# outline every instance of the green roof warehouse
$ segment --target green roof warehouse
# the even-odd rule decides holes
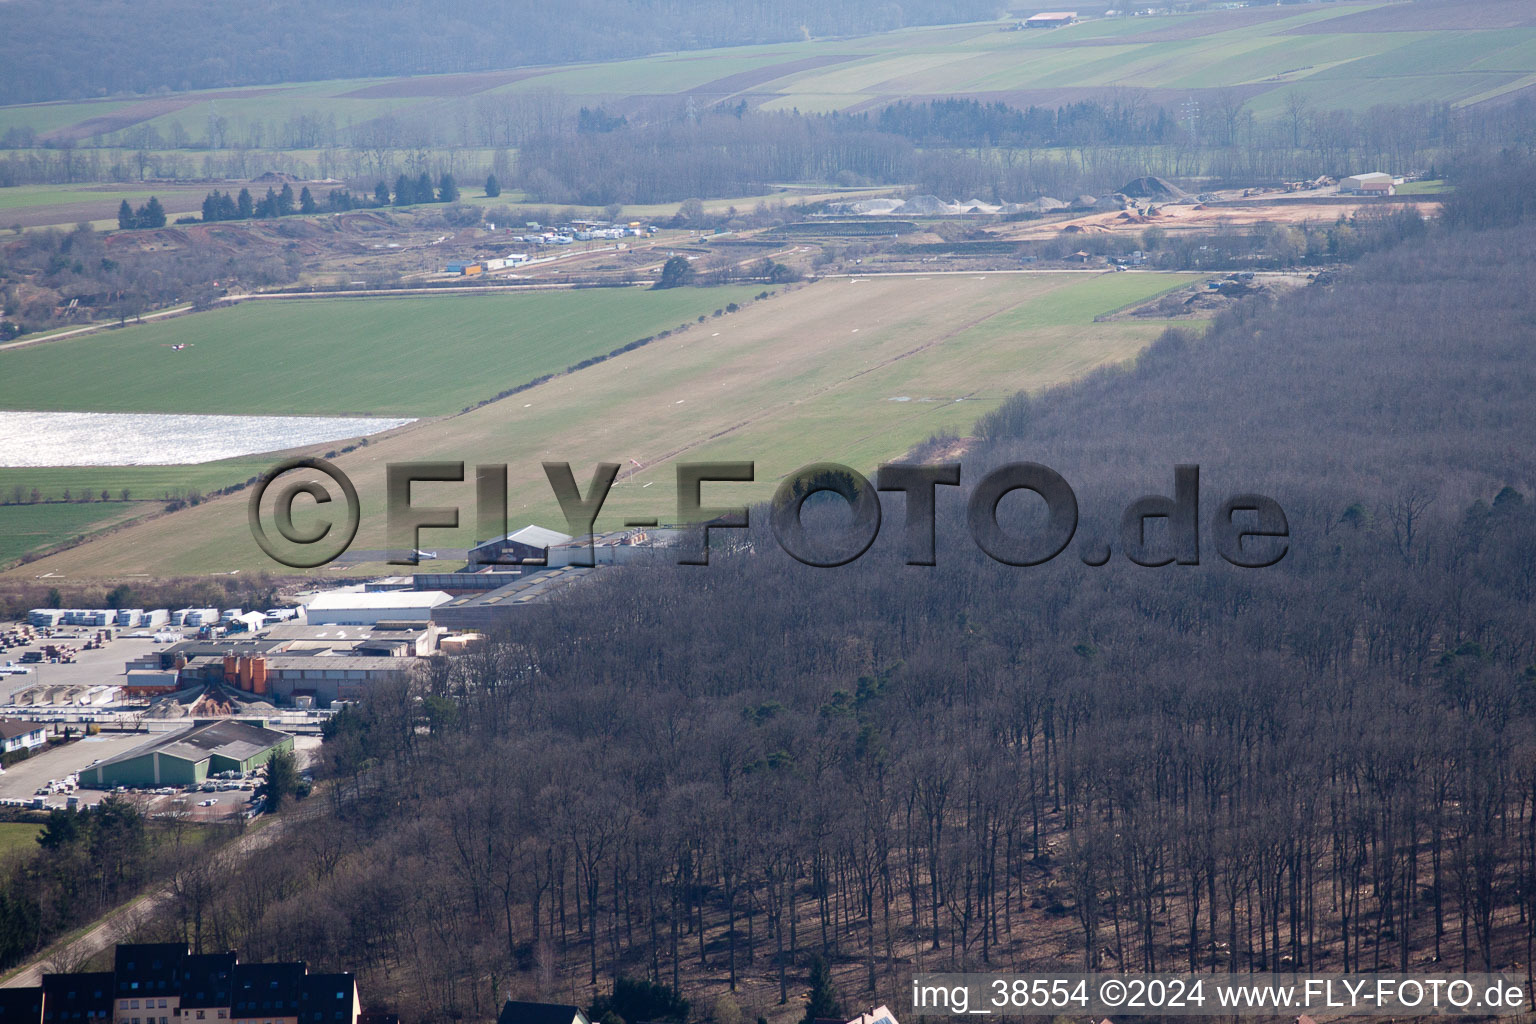
[[[209,777],[227,771],[251,772],[265,763],[276,750],[293,750],[293,736],[244,722],[230,720],[197,724],[191,730],[165,735],[79,772],[80,786],[90,788],[108,789],[121,786],[199,785]]]

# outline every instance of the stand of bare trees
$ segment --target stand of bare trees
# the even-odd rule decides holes
[[[410,1019],[487,1018],[508,993],[585,1000],[624,973],[699,991],[754,992],[761,1012],[798,999],[812,955],[828,956],[846,993],[887,993],[903,970],[951,967],[1165,969],[1190,971],[1528,969],[1536,922],[1536,619],[1536,507],[1526,442],[1536,427],[1531,332],[1536,306],[1523,269],[1536,259],[1536,224],[1446,232],[1369,257],[1339,283],[1310,287],[1279,306],[1240,306],[1200,339],[1171,332],[1135,365],[1005,406],[964,460],[967,483],[1003,460],[1036,459],[1062,471],[1078,490],[1084,538],[1112,537],[1120,509],[1141,493],[1169,490],[1174,462],[1199,461],[1205,510],[1238,490],[1271,494],[1289,514],[1289,554],[1269,570],[1237,570],[1206,549],[1200,566],[1083,565],[1074,547],[1049,565],[1020,570],[987,561],[966,538],[958,497],[941,492],[937,567],[903,566],[897,507],[871,553],[843,569],[813,570],[783,556],[758,515],[747,546],[719,533],[709,567],[609,570],[550,606],[528,606],[512,632],[437,667],[425,683],[384,687],[331,724],[325,752],[330,821],[284,838],[251,870],[190,887],[163,928],[203,947],[361,970],[367,988]],[[1005,506],[1008,529],[1029,524],[1031,508]]]

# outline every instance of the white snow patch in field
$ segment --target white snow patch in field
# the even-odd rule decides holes
[[[413,422],[406,418],[162,414],[146,413],[50,412],[0,411],[0,467],[190,465],[371,435]]]

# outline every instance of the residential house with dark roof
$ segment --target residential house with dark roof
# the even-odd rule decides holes
[[[46,724],[27,720],[5,719],[0,721],[0,752],[7,753],[23,749],[29,750],[47,744]]]
[[[21,988],[0,988],[0,1020],[8,1024],[42,1024],[43,989],[39,986]]]
[[[233,975],[231,1019],[239,1024],[299,1024],[300,1003],[307,969],[303,962],[263,964],[237,964]]]
[[[236,953],[230,952],[215,954],[190,954],[183,959],[180,974],[180,1000],[181,1018],[182,1022],[227,1021],[231,1018],[233,976],[236,966]]]
[[[300,997],[300,1024],[354,1024],[360,1009],[355,981],[351,973],[332,973],[328,974],[311,974],[304,977]]]
[[[41,987],[44,1007],[43,1024],[74,1024],[78,1022],[94,1022],[104,1024],[112,1019],[114,974],[110,972],[44,974]]]
[[[181,963],[189,952],[186,943],[159,943],[155,944],[119,944],[115,950],[113,980],[114,1024],[170,1024],[177,1015],[179,1000],[178,982]]]
[[[389,1014],[363,1015],[354,976],[349,973],[309,973],[305,962],[241,964],[234,951],[212,954],[191,954],[186,944],[123,944],[116,947],[112,972],[44,975],[42,987],[0,989],[0,1024],[23,1020],[27,1024],[301,1024],[399,1024]],[[562,1024],[588,1024],[579,1014],[566,1017]]]
[[[580,1008],[573,1005],[515,1001],[509,1000],[504,1006],[498,1018],[498,1024],[591,1024]]]

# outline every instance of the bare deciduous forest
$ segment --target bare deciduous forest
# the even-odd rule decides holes
[[[673,984],[692,997],[735,989],[750,1013],[801,1000],[811,956],[826,954],[845,998],[889,998],[897,973],[919,967],[1222,970],[1529,969],[1536,926],[1536,628],[1536,482],[1533,478],[1536,219],[1524,222],[1534,171],[1513,159],[1481,168],[1428,237],[1371,255],[1335,280],[1224,314],[1202,338],[1171,331],[1134,365],[1011,403],[983,422],[963,460],[966,485],[1006,460],[1042,461],[1073,482],[1082,510],[1081,539],[1113,538],[1119,510],[1142,493],[1171,493],[1175,463],[1200,464],[1202,523],[1229,493],[1260,491],[1287,511],[1290,550],[1277,567],[1244,571],[1217,558],[1207,533],[1199,566],[1083,565],[1077,543],[1051,564],[1025,569],[989,562],[965,534],[960,494],[940,488],[937,567],[901,565],[901,499],[889,496],[881,540],[857,563],[830,571],[799,566],[776,547],[760,509],[748,539],[718,531],[711,565],[606,571],[413,690],[401,684],[337,718],[325,748],[327,825],[295,830],[263,855],[259,870],[220,875],[189,857],[161,931],[209,948],[356,970],[371,999],[412,1019],[486,1018],[507,995],[588,1001],[621,974]],[[1002,508],[1011,529],[1027,524],[1035,510],[1013,497]]]

